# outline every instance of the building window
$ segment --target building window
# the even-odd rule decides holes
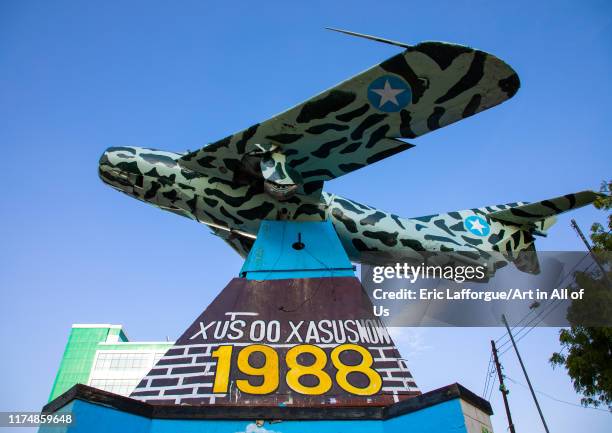
[[[150,357],[148,353],[122,353],[119,352],[115,353],[99,353],[93,370],[138,370],[152,366],[150,365]]]
[[[128,396],[138,384],[139,380],[135,379],[92,379],[90,385],[90,386],[117,394]]]

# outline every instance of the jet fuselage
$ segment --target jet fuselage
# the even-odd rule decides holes
[[[356,263],[369,262],[377,255],[387,260],[421,260],[421,252],[466,252],[519,251],[527,248],[534,242],[530,232],[488,219],[486,214],[498,208],[489,207],[414,218],[403,218],[339,196],[322,192],[313,196],[297,195],[286,201],[279,201],[264,191],[261,178],[249,184],[240,184],[229,180],[194,172],[179,165],[181,154],[135,147],[111,147],[101,156],[98,173],[104,182],[125,194],[163,209],[193,219],[210,227],[243,256],[247,254],[262,220],[331,220],[336,231],[350,259]],[[470,218],[479,218],[484,227],[472,231],[465,221]]]

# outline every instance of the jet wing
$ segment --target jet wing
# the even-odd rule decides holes
[[[499,104],[512,97],[520,87],[519,78],[513,69],[495,56],[468,47],[439,42],[425,42],[408,48],[403,52],[278,115],[183,156],[178,162],[184,168],[230,180],[260,175],[267,180],[301,185],[305,194],[321,188],[322,182],[341,176],[414,146],[398,138],[414,138],[450,124]]]

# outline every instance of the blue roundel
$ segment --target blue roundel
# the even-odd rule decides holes
[[[384,112],[397,112],[412,102],[412,92],[410,87],[405,81],[398,77],[390,75],[385,75],[377,78],[368,86],[368,98],[372,106]]]
[[[490,226],[484,218],[480,216],[476,215],[468,216],[464,221],[464,225],[467,230],[471,233],[478,236],[485,236],[489,235],[490,231]]]

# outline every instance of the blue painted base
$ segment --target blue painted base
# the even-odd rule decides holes
[[[252,280],[270,280],[296,278],[306,278],[354,276],[354,269],[330,221],[320,222],[272,221],[266,220],[261,223],[256,240],[240,272],[240,276]]]
[[[199,419],[154,419],[125,412],[109,407],[81,400],[73,400],[55,413],[71,412],[76,420],[73,426],[64,428],[50,427],[41,427],[38,433],[176,433],[301,433],[313,431],[319,433],[385,433],[390,432],[435,433],[484,433],[489,426],[482,425],[485,429],[473,430],[467,422],[461,399],[457,398],[416,411],[385,420],[358,419],[348,420],[304,420],[266,421],[259,428],[254,420],[235,420],[227,419],[221,420]]]

